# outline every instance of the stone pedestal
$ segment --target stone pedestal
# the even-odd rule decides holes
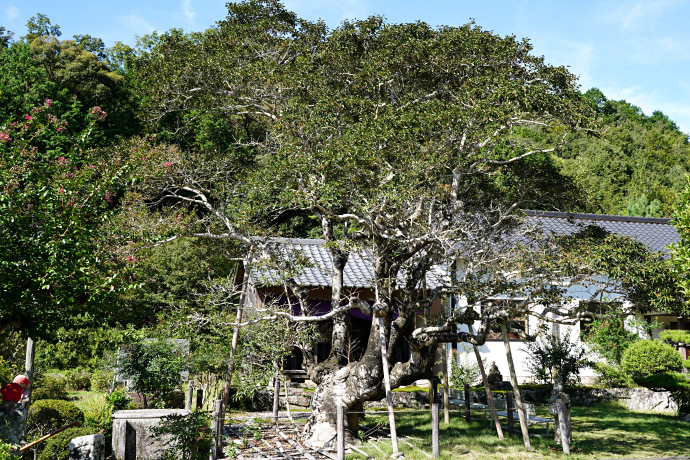
[[[72,439],[69,446],[70,451],[69,458],[71,460],[104,460],[105,456],[105,438],[103,434],[98,433],[98,434],[83,436]]]
[[[163,417],[173,415],[188,415],[189,411],[179,409],[175,410],[161,409],[146,409],[144,410],[131,410],[117,411],[113,413],[113,423],[112,446],[114,459],[119,460],[150,459],[162,459],[165,449],[165,440],[158,441],[152,437],[151,428],[158,425]]]

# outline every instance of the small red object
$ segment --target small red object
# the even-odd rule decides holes
[[[5,385],[0,388],[0,393],[2,397],[2,401],[19,402],[22,396],[24,389],[20,384],[16,383],[10,383]]]

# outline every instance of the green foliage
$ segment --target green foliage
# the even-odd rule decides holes
[[[123,349],[118,361],[119,374],[124,378],[132,380],[134,390],[144,397],[144,406],[148,407],[150,397],[154,406],[165,406],[166,400],[173,391],[179,388],[181,381],[181,372],[186,369],[188,357],[176,344],[163,339],[144,340],[128,343]]]
[[[594,369],[598,377],[598,383],[606,388],[628,388],[633,385],[633,381],[629,374],[622,370],[618,364],[611,364],[599,362],[594,364]]]
[[[68,400],[67,387],[67,382],[64,376],[57,374],[45,374],[35,378],[35,385],[32,391],[32,398],[34,401],[39,400]]]
[[[81,368],[74,369],[65,371],[65,377],[67,384],[68,389],[72,391],[78,391],[89,390],[91,387],[91,371]]]
[[[635,382],[636,383],[641,386],[659,391],[679,391],[681,390],[690,391],[690,379],[681,373],[675,372],[662,372],[648,375],[639,375],[634,378]]]
[[[18,453],[15,445],[7,443],[1,440],[0,441],[0,460],[18,460],[22,457]]]
[[[470,354],[469,349],[466,352],[451,361],[449,381],[452,387],[461,388],[466,384],[473,386],[479,384],[481,381],[481,372],[473,352]]]
[[[201,411],[195,411],[185,415],[172,415],[163,417],[160,424],[152,429],[153,436],[159,440],[165,440],[164,445],[170,449],[171,453],[170,457],[185,460],[200,460],[208,458],[209,452],[211,445],[211,431],[209,428],[209,417]]]
[[[527,343],[527,348],[530,358],[526,365],[536,380],[542,383],[554,383],[554,378],[559,374],[565,385],[571,385],[580,382],[579,372],[590,364],[586,357],[586,350],[578,343],[571,341],[569,332],[557,337],[547,333],[543,334],[534,342]]]
[[[60,400],[43,399],[36,401],[30,406],[27,421],[27,434],[36,437],[50,433],[68,424],[76,421],[83,424],[84,422],[84,413],[72,402]]]
[[[18,373],[18,367],[13,363],[0,356],[0,386],[4,385],[11,382]]]
[[[96,370],[91,373],[91,391],[97,391],[102,392],[109,391],[113,383],[115,372],[109,369],[99,369],[101,370]]]
[[[640,339],[639,335],[625,327],[625,319],[621,318],[612,318],[610,319],[594,320],[590,324],[585,334],[583,334],[585,342],[592,347],[593,351],[603,357],[609,362],[619,367],[621,363],[621,359],[625,351],[631,344],[636,342]]]
[[[112,404],[113,410],[124,410],[128,409],[132,401],[131,397],[130,397],[126,388],[121,388],[114,391],[107,396],[106,399],[111,406]]]
[[[42,448],[39,453],[39,460],[69,460],[69,446],[70,442],[73,438],[87,435],[94,434],[94,429],[89,427],[71,427],[53,436],[44,442]]]
[[[602,92],[596,89],[591,89],[585,93],[603,121],[603,129],[598,137],[587,137],[577,134],[564,149],[558,162],[564,174],[572,179],[575,183],[589,198],[589,204],[583,208],[568,209],[574,211],[602,212],[608,214],[623,214],[650,217],[670,216],[675,206],[676,195],[682,190],[685,176],[690,172],[690,146],[686,135],[661,112],[654,112],[651,117],[644,115],[640,109],[623,100],[617,101],[608,100]]]
[[[681,356],[675,348],[665,343],[655,340],[642,340],[632,344],[627,348],[622,357],[621,366],[623,370],[634,377],[647,377],[654,374],[659,374],[667,372],[678,372],[682,371],[683,365]]]
[[[659,338],[663,341],[668,342],[673,345],[677,345],[679,343],[690,344],[690,331],[676,330],[664,330],[659,333]]]
[[[99,325],[92,327],[68,328],[60,327],[53,331],[51,341],[38,341],[36,356],[37,365],[47,369],[73,370],[78,368],[92,370],[102,369],[106,363],[110,362],[121,336],[121,332],[114,327],[104,327]]]

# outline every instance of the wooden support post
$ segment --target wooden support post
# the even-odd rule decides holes
[[[471,421],[470,406],[471,401],[470,400],[469,384],[465,383],[463,388],[464,392],[464,398],[465,416],[465,420],[468,424]]]
[[[279,410],[280,385],[280,383],[277,374],[275,378],[274,388],[273,415],[273,423],[277,423]]]
[[[337,409],[337,460],[344,460],[345,456],[345,422],[344,424],[345,416],[345,409],[344,405],[338,404]]]
[[[513,387],[513,391],[522,433],[524,445],[527,450],[532,450],[526,421],[516,374],[507,329],[505,322],[501,322],[501,328],[508,364],[510,373],[511,383]]]
[[[436,400],[432,404],[432,458],[436,460],[439,456],[439,404]]]
[[[390,376],[388,366],[386,337],[384,319],[380,314],[377,318],[377,323],[379,331],[379,336],[381,352],[381,357],[388,410],[392,447],[393,452],[392,456],[397,457],[401,455],[398,445],[397,433],[395,423],[395,419],[393,407],[392,392],[390,382]]]
[[[188,382],[188,387],[186,396],[185,401],[185,409],[189,411],[196,409],[196,408],[191,407],[193,406],[194,392],[194,381],[195,380],[191,379]]]
[[[514,417],[513,415],[514,411],[514,407],[512,394],[506,392],[506,406],[508,425],[508,434],[510,437],[514,436]]]
[[[450,424],[450,416],[449,409],[450,405],[449,382],[448,361],[447,356],[448,354],[447,343],[442,344],[443,354],[442,367],[443,365],[443,380],[444,422],[445,426]]]
[[[33,388],[35,371],[34,369],[35,353],[35,341],[28,337],[27,341],[25,359],[25,374],[29,381],[29,390],[28,394],[29,398],[29,402],[25,406],[28,410],[31,400],[31,393]]]
[[[566,403],[562,397],[559,397],[556,401],[558,413],[558,420],[560,431],[561,440],[562,448],[565,455],[570,455],[569,436],[570,431],[567,425],[568,423],[566,411]]]
[[[482,377],[483,383],[492,415],[499,439],[501,440],[505,439],[503,433],[498,416],[492,392],[488,381],[488,377],[479,351],[477,346],[473,344],[473,349],[475,354]],[[473,333],[472,327],[470,325],[470,332]]]
[[[291,422],[293,422],[293,419],[291,415],[289,399],[290,383],[290,378],[284,376],[285,384],[285,401],[287,413],[288,417]]]

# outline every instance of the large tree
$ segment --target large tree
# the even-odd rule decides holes
[[[331,32],[322,24],[302,21],[273,0],[228,4],[229,16],[205,33],[186,35],[177,30],[163,35],[137,67],[151,120],[172,133],[188,136],[197,120],[212,116],[233,144],[163,157],[142,190],[159,211],[188,207],[199,220],[177,234],[233,239],[256,251],[270,251],[271,247],[252,235],[272,233],[266,225],[275,215],[289,211],[315,215],[332,256],[331,355],[317,365],[307,353],[305,365],[310,378],[319,384],[312,401],[313,414],[305,430],[305,439],[320,445],[333,435],[337,403],[353,410],[385,395],[382,349],[390,360],[394,349],[407,340],[412,352],[409,360],[389,366],[391,386],[396,387],[430,376],[438,343],[461,340],[481,345],[491,327],[528,309],[536,299],[547,308],[546,312],[580,316],[581,312],[564,310],[560,289],[550,282],[569,280],[574,272],[591,275],[600,270],[590,258],[570,258],[571,264],[554,271],[569,245],[558,246],[521,220],[521,207],[555,207],[572,198],[572,187],[558,175],[548,155],[567,141],[569,132],[591,130],[592,106],[578,91],[575,77],[562,67],[552,67],[532,54],[529,41],[497,36],[472,23],[459,27],[433,28],[424,23],[388,24],[379,17],[345,23]],[[351,253],[364,250],[372,254],[374,300],[353,297],[343,286],[343,270]],[[348,361],[349,308],[358,308],[375,315],[362,359]],[[416,317],[437,296],[463,295],[468,304],[432,326],[417,327]],[[416,296],[433,267],[448,267],[461,260],[460,271],[428,296]],[[284,281],[290,295],[305,301],[305,294],[288,268]],[[456,325],[481,319],[481,327],[473,333],[459,333]],[[283,311],[278,314],[299,322],[316,319]],[[488,302],[498,296],[524,299],[520,302]]]

